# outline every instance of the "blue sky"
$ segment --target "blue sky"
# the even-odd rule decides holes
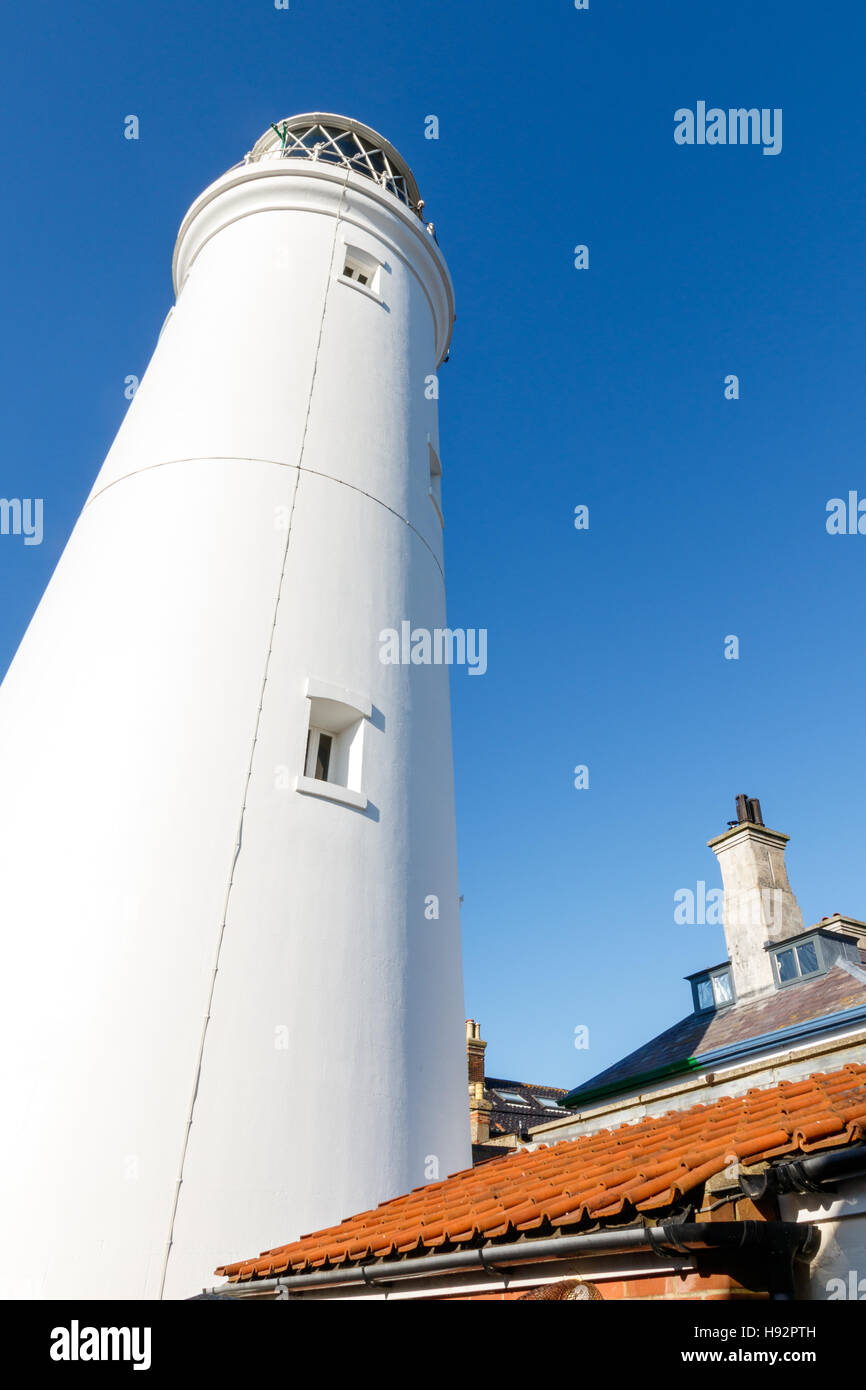
[[[723,830],[741,790],[761,798],[767,823],[792,835],[788,870],[808,923],[837,910],[864,918],[864,536],[828,537],[825,504],[855,488],[865,497],[863,15],[855,4],[733,0],[724,5],[596,0],[582,13],[568,0],[527,3],[294,0],[286,13],[267,0],[46,3],[5,11],[1,64],[7,210],[0,227],[5,327],[0,365],[4,428],[2,495],[45,498],[44,544],[0,536],[0,668],[8,666],[125,410],[124,377],[143,372],[171,300],[170,257],[180,218],[199,191],[246,152],[273,119],[316,108],[353,115],[385,133],[412,165],[456,283],[458,316],[451,359],[440,373],[450,623],[489,629],[489,670],[482,679],[457,670],[452,681],[467,1011],[482,1022],[491,1073],[573,1086],[689,1010],[685,974],[724,957],[721,928],[675,925],[673,893],[720,879],[705,840]],[[675,109],[707,105],[783,108],[783,150],[774,158],[753,147],[678,147],[673,139]],[[139,115],[140,141],[123,140],[124,116]],[[590,505],[590,530],[574,531],[576,504]],[[574,765],[589,765],[589,790],[573,789]],[[740,660],[723,659],[725,635],[740,637]],[[740,400],[723,399],[726,374],[739,375]],[[573,268],[573,247],[589,245],[590,269]],[[590,1050],[574,1050],[576,1026],[589,1026]],[[440,117],[439,141],[423,138],[428,114]]]

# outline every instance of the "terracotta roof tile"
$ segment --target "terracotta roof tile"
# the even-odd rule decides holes
[[[520,1151],[425,1186],[292,1243],[217,1269],[216,1274],[243,1281],[334,1265],[433,1251],[447,1245],[493,1240],[520,1232],[571,1226],[631,1212],[660,1211],[725,1168],[735,1157],[753,1162],[861,1141],[866,1133],[866,1065],[850,1063],[834,1073],[820,1074],[704,1104],[533,1149]]]

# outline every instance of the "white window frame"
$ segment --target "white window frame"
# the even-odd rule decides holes
[[[341,687],[310,679],[306,684],[305,694],[309,702],[303,770],[295,779],[295,789],[299,792],[339,802],[364,811],[368,802],[363,789],[364,748],[367,724],[372,714],[372,704],[366,697]],[[323,734],[332,739],[327,780],[314,776],[320,739]]]
[[[382,303],[381,290],[382,263],[369,253],[357,247],[345,244],[342,248],[337,277],[338,281]],[[366,280],[363,284],[358,276],[365,276]]]

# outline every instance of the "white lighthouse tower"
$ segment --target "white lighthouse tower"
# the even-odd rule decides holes
[[[175,302],[149,366],[0,691],[0,881],[3,901],[0,1293],[13,1297],[189,1297],[210,1281],[213,1268],[338,1220],[470,1163],[447,667],[382,663],[380,632],[445,626],[436,375],[453,323],[452,283],[407,166],[387,141],[356,121],[315,113],[282,122],[196,200],[181,225],[174,257]]]

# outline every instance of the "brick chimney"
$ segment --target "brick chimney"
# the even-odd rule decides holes
[[[765,947],[768,942],[778,942],[805,930],[801,911],[789,883],[785,862],[785,848],[790,837],[764,826],[759,800],[741,794],[736,798],[738,820],[730,823],[727,832],[707,842],[719,861],[724,889],[724,930],[737,999],[772,991],[775,985],[770,956]]]
[[[471,1140],[473,1144],[486,1143],[490,1136],[490,1115],[493,1105],[484,1098],[484,1062],[487,1043],[481,1039],[479,1023],[471,1019],[466,1021],[466,1035],[470,1112]]]

